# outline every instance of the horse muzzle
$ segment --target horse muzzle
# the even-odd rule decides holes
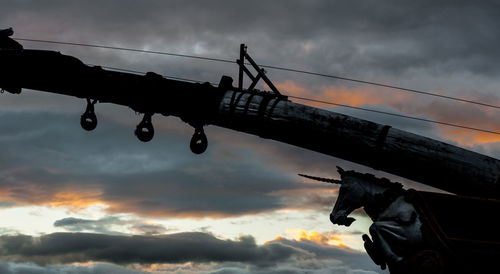
[[[340,216],[336,216],[332,214],[330,214],[330,221],[334,224],[340,225],[349,226],[355,221],[355,218],[344,216],[346,215]]]

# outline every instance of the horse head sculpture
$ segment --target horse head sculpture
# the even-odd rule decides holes
[[[380,265],[383,270],[387,264],[393,264],[400,261],[416,246],[422,242],[421,221],[413,205],[405,199],[406,191],[400,183],[392,182],[385,178],[378,178],[370,174],[364,174],[353,171],[345,171],[341,168],[337,167],[341,180],[323,178],[300,174],[298,175],[315,180],[340,185],[338,196],[330,217],[331,223],[339,225],[349,226],[356,220],[348,215],[361,206],[374,223],[369,228],[373,241],[365,234],[363,238],[367,252],[376,264]]]
[[[363,207],[372,220],[376,220],[380,213],[378,209],[382,206],[386,206],[388,200],[392,203],[393,197],[386,197],[396,191],[397,195],[401,195],[402,185],[398,183],[393,183],[386,179],[380,179],[370,174],[364,174],[353,171],[345,171],[341,168],[337,167],[338,172],[341,176],[341,180],[330,179],[300,174],[299,175],[307,178],[328,183],[339,184],[340,188],[336,202],[330,216],[330,220],[333,224],[349,226],[355,221],[356,218],[348,217],[354,210]]]
[[[333,224],[349,226],[355,221],[356,218],[348,217],[353,211],[363,206],[366,199],[365,190],[363,186],[358,183],[358,181],[349,176],[350,171],[345,171],[341,168],[337,166],[337,170],[341,177],[341,180],[330,179],[300,174],[300,176],[319,181],[341,185],[336,202],[330,215],[330,220]]]

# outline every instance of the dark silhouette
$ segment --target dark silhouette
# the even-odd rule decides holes
[[[315,177],[306,175],[299,175],[312,179],[331,183],[340,184],[339,194],[330,216],[331,223],[339,225],[349,226],[356,220],[349,216],[354,210],[362,207],[374,223],[369,227],[373,242],[367,234],[363,235],[366,250],[375,263],[385,269],[387,264],[391,270],[408,256],[416,253],[423,244],[423,240],[421,228],[422,223],[414,206],[405,199],[405,192],[400,183],[393,183],[386,179],[378,179],[371,175],[337,169],[341,177],[340,181]]]
[[[300,174],[308,178],[329,183],[340,184],[339,194],[330,216],[331,223],[338,225],[350,226],[355,219],[348,216],[356,209],[362,207],[373,222],[370,228],[371,239],[367,234],[363,235],[365,249],[375,263],[385,269],[387,264],[391,273],[405,274],[420,273],[488,273],[497,267],[497,259],[500,255],[500,223],[490,214],[500,212],[500,201],[468,197],[411,190],[404,190],[401,184],[392,182],[384,178],[377,178],[373,175],[344,170],[337,168],[342,180],[329,179]]]
[[[0,48],[3,49],[10,49],[19,50],[23,49],[23,46],[16,41],[9,37],[14,34],[14,32],[12,28],[7,28],[9,29],[0,30]]]
[[[448,144],[361,119],[291,102],[276,89],[248,54],[243,44],[240,49],[240,75],[238,87],[233,87],[233,80],[227,76],[222,77],[218,86],[167,79],[153,72],[142,75],[107,70],[97,66],[88,66],[77,58],[52,51],[25,49],[10,37],[13,33],[12,29],[0,30],[0,89],[17,95],[25,88],[82,98],[87,103],[80,120],[82,128],[88,131],[94,130],[98,124],[95,109],[97,103],[111,103],[125,106],[144,115],[134,132],[138,139],[144,142],[152,140],[154,133],[152,118],[155,114],[178,117],[195,129],[189,145],[192,153],[201,154],[207,149],[208,140],[204,132],[204,125],[215,125],[279,141],[340,158],[378,169],[457,194],[482,198],[456,197],[449,195],[416,193],[413,198],[400,188],[389,187],[380,193],[375,193],[376,201],[372,204],[366,204],[365,197],[357,197],[346,203],[338,201],[330,220],[339,225],[349,225],[355,220],[347,216],[353,206],[365,206],[368,214],[376,221],[372,230],[373,243],[368,235],[364,236],[368,253],[381,265],[388,264],[395,273],[409,261],[416,260],[418,265],[428,265],[426,273],[440,273],[441,258],[447,262],[445,271],[468,262],[483,262],[484,267],[495,260],[480,261],[481,255],[489,260],[488,254],[499,255],[498,227],[492,225],[484,220],[492,220],[500,210],[499,202],[500,194],[500,160]],[[343,181],[371,182],[375,185],[381,181],[372,176],[364,177],[354,172],[346,172],[343,176]],[[272,92],[259,91],[254,88],[259,79],[263,79],[272,88]],[[407,211],[387,211],[387,220],[382,220],[382,214],[396,202]],[[249,90],[243,88],[243,71],[252,79]],[[440,201],[447,201],[450,212],[443,211],[441,207],[433,207]],[[245,59],[257,70],[257,76],[253,76],[245,66]],[[421,235],[417,232],[418,222],[422,223]],[[389,236],[392,227],[396,227],[399,231]],[[418,248],[422,243],[430,248],[423,250]],[[495,227],[494,233],[490,229],[483,226]],[[488,219],[484,212],[492,212]],[[413,240],[408,243],[400,237]],[[478,240],[476,235],[485,236]],[[419,268],[405,268],[412,271]],[[472,220],[472,216],[482,216]],[[478,227],[487,232],[478,231]]]
[[[153,72],[143,75],[107,70],[97,66],[88,66],[78,59],[55,51],[2,48],[0,52],[0,88],[15,94],[20,93],[22,88],[26,88],[82,98],[86,103],[80,122],[84,130],[93,130],[98,124],[96,109],[99,103],[111,103],[126,106],[143,115],[143,119],[137,126],[134,132],[138,139],[145,142],[150,141],[154,136],[153,115],[177,116],[195,129],[189,146],[193,152],[199,154],[206,150],[208,141],[203,128],[211,124],[272,139],[354,162],[381,170],[457,194],[490,197],[500,197],[500,185],[497,180],[500,174],[500,161],[496,159],[441,142],[361,119],[295,103],[275,91],[267,92],[254,89],[250,91],[234,87],[231,77],[223,76],[218,86],[167,79]],[[5,39],[9,39],[10,31],[2,31]],[[259,76],[253,76],[252,87]]]
[[[86,65],[78,59],[52,51],[38,50],[23,50],[22,46],[10,37],[13,33],[12,29],[0,30],[0,59],[2,63],[0,79],[0,86],[3,90],[16,94],[20,94],[22,87],[78,97],[86,100],[86,108],[80,119],[81,127],[88,131],[94,130],[98,124],[95,109],[96,103],[114,103],[130,107],[136,112],[144,114],[142,121],[138,124],[134,132],[138,139],[144,142],[152,140],[154,133],[152,122],[152,116],[157,113],[167,116],[172,115],[177,116],[195,128],[190,147],[194,153],[199,154],[206,150],[208,143],[203,127],[213,118],[217,111],[215,104],[216,100],[220,100],[224,91],[209,84],[190,83],[166,79],[155,73],[151,72],[141,75],[105,70],[98,66],[91,67]],[[233,80],[224,76],[221,87],[230,88]],[[178,100],[190,102],[189,106],[178,104]]]

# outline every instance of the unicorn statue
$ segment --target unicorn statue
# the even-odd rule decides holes
[[[349,226],[356,220],[349,216],[354,210],[362,207],[373,222],[369,229],[370,237],[364,233],[362,237],[366,251],[373,261],[383,270],[400,262],[406,257],[417,251],[423,243],[422,230],[422,223],[416,209],[408,199],[408,191],[403,189],[402,184],[392,182],[385,178],[377,178],[373,175],[360,173],[353,171],[345,171],[341,168],[337,167],[341,180],[323,178],[300,174],[298,175],[315,180],[340,185],[338,197],[330,216],[330,220],[333,224]]]

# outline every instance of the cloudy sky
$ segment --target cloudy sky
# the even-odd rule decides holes
[[[174,117],[154,117],[156,136],[149,144],[135,139],[133,130],[141,117],[125,107],[102,104],[95,106],[100,124],[94,132],[86,132],[80,128],[79,119],[85,108],[84,100],[24,89],[21,95],[0,94],[0,273],[187,273],[191,272],[246,273],[385,273],[377,268],[363,251],[361,235],[367,232],[370,222],[361,211],[356,212],[357,221],[349,228],[334,226],[327,220],[338,190],[334,187],[300,179],[296,174],[303,173],[336,178],[335,166],[386,176],[418,189],[430,188],[334,158],[276,142],[212,126],[205,129],[210,142],[207,153],[195,156],[188,150],[192,129]],[[247,44],[250,53],[258,63],[293,68],[390,84],[499,105],[500,64],[500,7],[495,1],[259,1],[248,3],[241,1],[69,1],[1,0],[0,28],[14,27],[16,37],[124,47],[236,60],[241,42]],[[268,75],[282,93],[308,97],[492,130],[500,132],[500,115],[495,109],[326,78],[270,70]],[[25,48],[56,50],[79,58],[86,63],[142,71],[153,71],[163,75],[215,82],[223,75],[237,76],[237,65],[139,53],[28,42],[22,42]],[[330,110],[381,123],[464,147],[494,157],[500,158],[500,136],[362,112],[338,107]]]

